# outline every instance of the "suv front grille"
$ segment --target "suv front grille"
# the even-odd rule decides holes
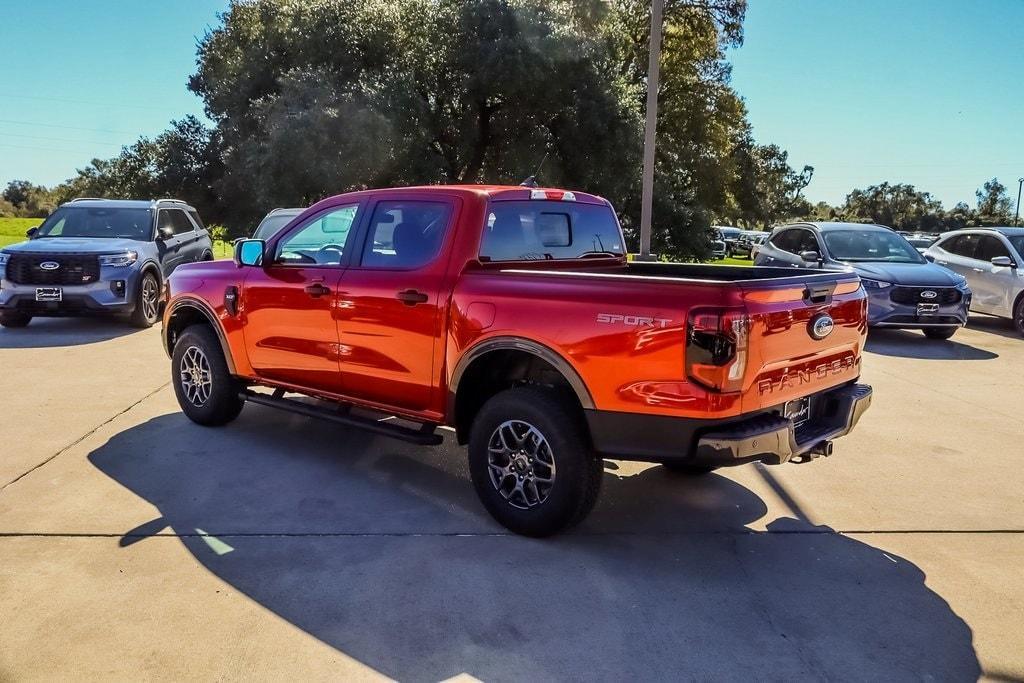
[[[891,292],[890,297],[891,301],[898,304],[913,305],[921,303],[933,303],[943,305],[958,303],[962,296],[960,290],[952,287],[913,287],[895,286]],[[922,292],[935,292],[935,297],[923,297]]]
[[[82,254],[23,254],[15,253],[10,255],[6,268],[6,279],[16,284],[41,285],[63,285],[67,286],[88,284],[99,280],[99,265],[97,256]],[[59,267],[51,269],[45,269],[40,266],[44,263],[56,263]]]

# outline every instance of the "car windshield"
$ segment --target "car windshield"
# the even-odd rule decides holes
[[[931,238],[923,237],[911,237],[907,239],[910,244],[916,248],[926,248],[930,246],[935,240]]]
[[[253,234],[253,239],[258,239],[267,240],[294,218],[298,214],[276,214],[266,216],[261,222]]]
[[[152,239],[153,221],[151,209],[140,208],[65,206],[58,209],[45,220],[36,234],[37,238],[71,237],[82,238],[120,238],[143,241]]]
[[[921,263],[926,262],[916,249],[903,237],[894,232],[879,230],[852,230],[843,230],[825,231],[823,235],[826,246],[832,257],[839,261],[862,262]]]

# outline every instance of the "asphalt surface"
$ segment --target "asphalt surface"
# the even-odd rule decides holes
[[[948,342],[933,342],[916,333],[873,333],[863,378],[875,386],[875,402],[855,433],[837,443],[834,456],[805,465],[746,466],[696,479],[672,476],[654,465],[608,462],[599,507],[574,533],[543,541],[512,537],[488,518],[472,491],[461,448],[420,448],[252,405],[228,428],[206,429],[189,423],[177,410],[157,332],[81,320],[38,320],[25,330],[0,330],[0,680],[105,679],[358,679],[443,680],[802,679],[921,680],[1024,679],[1024,445],[1019,416],[1024,387],[1024,343],[1001,321],[983,318]]]

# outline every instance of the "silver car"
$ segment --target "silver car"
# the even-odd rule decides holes
[[[254,232],[252,238],[267,240],[271,237],[280,229],[286,225],[294,218],[301,214],[306,209],[302,208],[275,208],[264,217]]]
[[[964,276],[974,294],[969,310],[1011,319],[1019,332],[1024,336],[1024,228],[1004,227],[959,230],[946,233],[934,244],[925,251],[925,257]]]

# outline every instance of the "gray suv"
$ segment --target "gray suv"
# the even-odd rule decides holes
[[[169,199],[139,201],[82,198],[63,204],[39,226],[28,231],[28,241],[0,249],[0,326],[23,327],[34,317],[110,314],[128,318],[138,327],[149,327],[157,321],[160,290],[164,279],[181,263],[213,260],[213,248],[209,234],[195,209],[182,201]]]

